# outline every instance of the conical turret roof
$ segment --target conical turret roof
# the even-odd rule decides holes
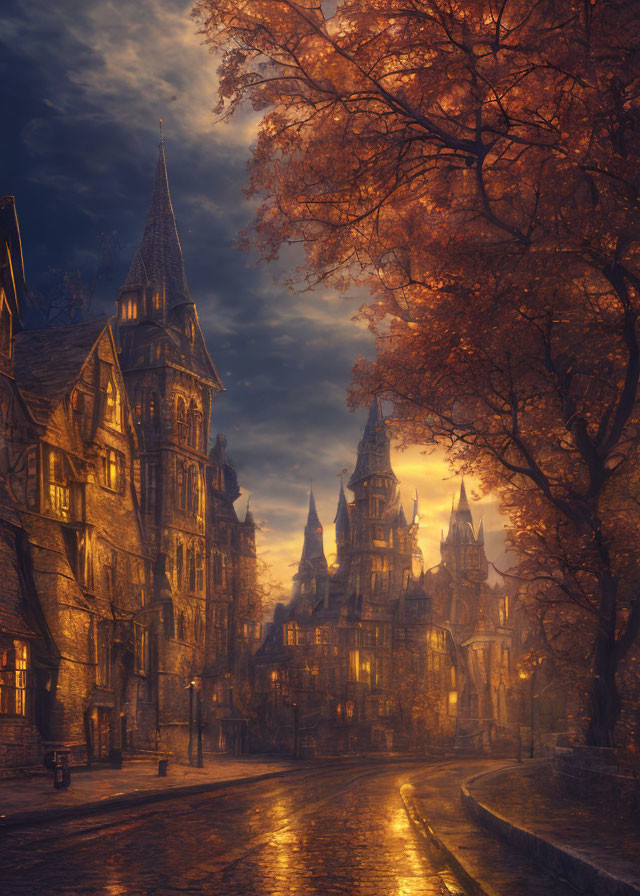
[[[334,521],[337,531],[341,530],[346,531],[349,526],[348,506],[344,489],[342,482],[341,481],[340,486],[338,504],[336,514]]]
[[[323,528],[318,517],[313,489],[310,489],[308,514],[307,521],[305,528],[303,549],[300,564],[299,570],[302,574],[308,565],[312,566],[316,571],[328,568],[324,553],[323,542]]]
[[[473,524],[473,519],[463,478],[461,485],[457,506],[452,503],[452,507],[449,526],[449,530],[446,538],[446,542],[450,542],[455,541],[461,543],[479,543],[476,537]]]
[[[457,507],[455,513],[456,520],[459,522],[466,522],[473,523],[471,511],[465,488],[464,477],[461,483],[460,494]]]
[[[143,236],[130,267],[123,289],[149,286],[158,291],[165,297],[167,308],[194,303],[189,291],[168,181],[164,145],[161,141],[156,169],[151,201],[149,207]]]
[[[372,404],[362,438],[358,446],[358,455],[355,470],[349,482],[349,488],[353,488],[354,485],[374,474],[383,474],[391,477],[397,481],[390,462],[390,442],[382,410],[380,399],[376,397]]]

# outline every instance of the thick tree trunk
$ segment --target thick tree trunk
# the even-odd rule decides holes
[[[620,711],[620,701],[617,688],[616,677],[618,662],[615,637],[616,619],[617,583],[609,575],[601,581],[601,592],[599,622],[593,668],[593,679],[590,692],[591,714],[586,736],[587,744],[591,746],[606,747],[615,747],[615,728]]]

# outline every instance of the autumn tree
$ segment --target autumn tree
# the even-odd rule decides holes
[[[301,243],[306,251],[303,276],[341,286],[366,285],[373,296],[364,312],[377,336],[377,358],[356,363],[352,401],[374,392],[393,401],[395,428],[406,441],[445,443],[459,466],[479,474],[487,487],[498,489],[549,652],[589,666],[588,742],[611,746],[620,709],[616,678],[620,664],[636,640],[640,623],[638,408],[640,277],[638,262],[640,4],[615,0],[407,0],[342,0],[334,11],[313,0],[201,0],[194,11],[207,41],[220,54],[220,113],[230,115],[246,100],[263,113],[251,164],[250,190],[261,199],[253,238],[269,258],[282,244]]]

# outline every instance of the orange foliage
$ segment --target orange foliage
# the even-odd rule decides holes
[[[246,99],[264,114],[251,166],[251,190],[261,198],[254,239],[270,257],[282,243],[301,242],[306,250],[305,276],[344,286],[365,282],[373,297],[363,312],[377,336],[377,359],[356,362],[353,402],[375,392],[394,402],[396,430],[407,442],[448,444],[458,465],[480,475],[487,487],[500,492],[531,599],[538,612],[545,649],[576,667],[591,666],[589,740],[611,745],[619,707],[615,675],[640,626],[638,540],[640,533],[639,420],[637,398],[640,352],[638,330],[639,294],[640,4],[615,0],[435,0],[343,0],[329,19],[314,0],[199,0],[195,13],[211,46],[224,51],[220,72],[220,112],[229,114]]]

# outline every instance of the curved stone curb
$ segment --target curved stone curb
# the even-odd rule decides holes
[[[427,839],[439,852],[471,896],[499,896],[494,890],[482,887],[475,878],[471,876],[455,854],[449,849],[422,815],[417,802],[413,797],[414,789],[413,785],[405,784],[400,788],[400,795],[411,824],[423,838]]]
[[[573,887],[592,896],[640,896],[640,887],[629,881],[616,877],[609,872],[595,865],[571,848],[549,841],[527,829],[516,825],[475,798],[471,792],[470,787],[473,783],[483,778],[498,774],[501,770],[483,773],[467,780],[461,787],[461,800],[470,817],[489,831],[520,851],[526,853],[536,862],[549,868],[556,875],[569,881]]]
[[[302,768],[265,773],[255,776],[212,781],[153,790],[141,790],[77,804],[57,807],[49,807],[38,810],[13,813],[8,816],[0,816],[0,830],[7,830],[22,827],[39,825],[50,821],[75,818],[135,807],[139,805],[188,796],[244,784],[249,784],[298,773],[306,769]]]

